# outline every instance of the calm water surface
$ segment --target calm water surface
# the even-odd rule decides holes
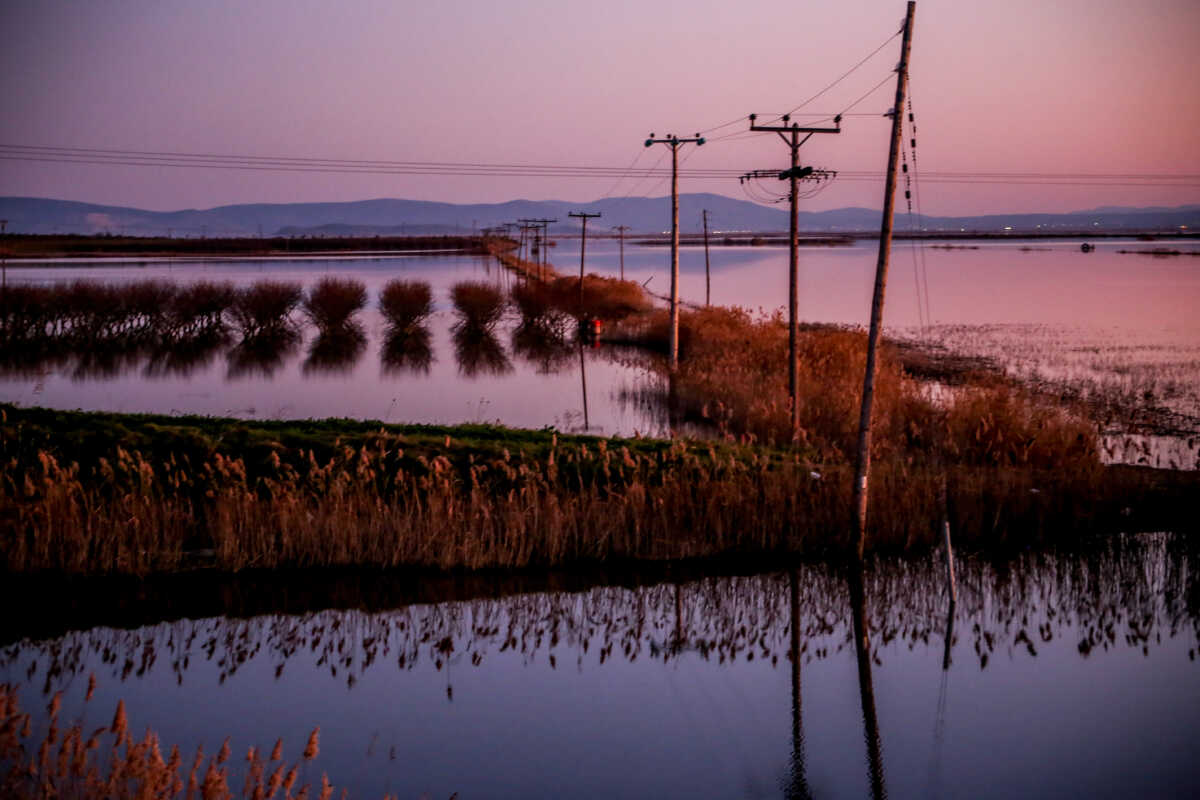
[[[155,728],[166,745],[215,753],[228,735],[234,754],[284,738],[285,753],[296,758],[313,727],[321,726],[320,754],[306,775],[318,783],[322,772],[357,796],[504,797],[1183,797],[1200,785],[1200,664],[1197,659],[1200,594],[1196,543],[1181,537],[1142,534],[1067,553],[1025,553],[1006,560],[959,559],[960,603],[951,617],[940,565],[932,559],[875,563],[861,580],[828,567],[804,566],[784,572],[495,595],[453,590],[444,601],[389,600],[413,588],[402,579],[355,580],[324,593],[339,605],[271,611],[315,591],[259,592],[258,608],[246,608],[254,586],[195,591],[188,597],[217,614],[147,623],[158,606],[142,601],[136,624],[113,612],[111,621],[81,631],[52,618],[43,632],[0,646],[0,681],[19,684],[23,707],[36,713],[35,740],[45,728],[44,709],[52,694],[63,689],[66,720],[83,713],[86,729],[110,723],[117,699],[124,698],[132,731]],[[90,704],[82,701],[92,673],[100,686]],[[250,616],[220,616],[222,606]]]

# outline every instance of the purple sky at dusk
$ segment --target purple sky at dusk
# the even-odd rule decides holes
[[[236,155],[613,166],[650,166],[666,148],[643,149],[646,133],[689,135],[747,114],[786,111],[823,88],[899,29],[904,0],[819,0],[815,2],[569,2],[450,0],[435,3],[271,0],[73,2],[5,0],[0,11],[6,46],[0,51],[1,143]],[[1081,0],[989,2],[918,0],[912,61],[912,96],[918,124],[918,160],[923,171],[1200,174],[1200,4],[1194,0]],[[394,197],[461,202],[492,202],[518,198],[588,201],[608,194],[663,195],[670,187],[659,181],[564,178],[308,174],[0,161],[0,195],[31,195],[168,210],[246,202],[334,201]],[[1200,187],[978,185],[928,182],[922,185],[923,211],[938,214],[1073,210],[1103,205],[1169,205],[1200,202]],[[840,170],[883,170],[889,123],[878,117],[847,117],[842,135],[814,137],[802,150],[802,162]],[[787,149],[773,136],[757,135],[712,142],[691,154],[686,167],[744,169],[786,167]],[[888,75],[899,55],[898,37],[867,64],[803,111],[838,112]],[[851,205],[880,206],[881,183],[843,181],[801,206],[809,211]],[[710,191],[743,198],[736,180],[684,180],[680,191]],[[890,81],[853,111],[883,113],[895,89]],[[714,138],[743,129],[741,124],[711,132]]]

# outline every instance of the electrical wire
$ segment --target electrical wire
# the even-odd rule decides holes
[[[131,150],[103,151],[92,148],[69,148],[0,144],[0,160],[32,161],[50,163],[112,166],[138,166],[354,174],[588,178],[621,179],[636,177],[639,181],[670,174],[668,170],[659,170],[662,158],[648,168],[636,168],[636,157],[633,166],[618,167],[587,165],[456,162],[384,161],[261,156],[221,156],[183,153],[165,154]],[[1182,187],[1200,186],[1200,174],[1122,173],[1074,173],[971,171],[928,171],[921,174],[922,181],[933,183],[1106,186]],[[690,178],[730,178],[743,174],[743,170],[722,168],[680,170],[680,176]],[[843,181],[880,181],[885,177],[883,171],[841,170],[838,178]],[[737,132],[748,138],[756,134]]]

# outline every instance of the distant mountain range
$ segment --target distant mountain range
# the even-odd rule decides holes
[[[617,225],[628,225],[636,234],[657,233],[670,230],[670,198],[610,198],[587,203],[517,200],[494,204],[457,204],[399,199],[383,199],[336,203],[247,204],[164,212],[41,198],[0,197],[0,219],[6,219],[9,233],[106,233],[145,236],[352,235],[459,234],[524,218],[556,219],[549,229],[560,234],[578,231],[578,224],[567,216],[570,211],[600,212],[602,217],[592,222],[589,230],[602,234]],[[1176,231],[1185,226],[1192,231],[1200,230],[1200,204],[1174,207],[1107,207],[1061,214],[1020,213],[962,217],[896,217],[896,231],[907,231],[911,226],[929,231],[1027,232],[1082,231]],[[680,226],[683,233],[700,232],[702,209],[708,209],[711,230],[722,232],[741,231],[776,232],[788,229],[787,210],[707,193],[680,195]],[[879,230],[880,211],[853,207],[819,212],[799,212],[799,229],[808,232],[869,232]]]

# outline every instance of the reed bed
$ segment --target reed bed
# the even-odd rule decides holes
[[[342,332],[353,324],[352,317],[367,304],[366,286],[360,281],[351,279],[331,277],[322,277],[305,295],[302,303],[304,312],[322,335]]]
[[[402,280],[398,279],[388,282],[382,289],[379,299],[380,310],[392,332],[397,333],[408,331],[420,326],[434,311],[431,288],[428,282]]]
[[[933,394],[926,383],[909,377],[896,350],[885,346],[879,362],[874,404],[872,459],[910,464],[914,459],[942,464],[1067,470],[1081,474],[1099,470],[1097,430],[1080,408],[1046,401],[1014,384],[980,373],[968,384]],[[685,418],[708,421],[729,435],[763,443],[788,444],[792,442],[787,380],[787,326],[780,315],[756,319],[743,309],[714,307],[681,313],[679,373],[669,383],[670,399]],[[854,455],[865,358],[865,333],[858,329],[807,325],[799,334],[798,394],[800,425],[797,444],[814,462],[847,465]],[[625,320],[605,333],[605,340],[663,346],[667,322],[665,310]]]
[[[307,766],[319,756],[320,727],[310,733],[300,758],[291,764],[284,760],[282,739],[277,740],[270,752],[253,746],[246,752],[244,769],[233,761],[228,738],[211,758],[200,747],[186,760],[176,744],[165,758],[158,735],[149,729],[139,740],[134,738],[123,699],[117,704],[111,723],[88,731],[83,724],[97,684],[94,675],[89,680],[81,714],[73,723],[60,719],[64,693],[59,691],[49,704],[45,730],[39,741],[34,735],[33,716],[20,708],[18,686],[0,684],[0,793],[15,800],[67,797],[89,800],[135,798],[226,800],[236,795],[230,784],[231,774],[244,774],[240,796],[248,799],[280,796],[286,800],[314,797],[330,800],[336,788],[323,773],[319,785],[307,783]]]
[[[9,421],[5,424],[0,470],[5,523],[0,528],[5,572],[148,573],[176,570],[197,550],[211,550],[211,564],[221,569],[353,565],[483,569],[557,565],[592,561],[659,560],[793,553],[820,555],[838,552],[847,544],[851,470],[835,465],[820,467],[754,449],[716,449],[680,441],[648,452],[629,443],[581,438],[568,444],[547,433],[537,449],[526,446],[489,454],[477,447],[423,446],[412,452],[408,436],[383,429],[316,456],[311,446],[288,447],[268,439],[252,446],[197,447],[185,436],[151,456],[131,446],[102,447],[83,464],[53,445],[59,438]],[[1180,511],[1194,484],[1165,485],[1154,475],[1094,470],[1084,472],[964,465],[949,472],[949,517],[960,543],[1032,541],[1115,525],[1194,525],[1192,514]],[[871,545],[881,551],[928,548],[935,540],[944,511],[936,499],[946,471],[904,462],[879,464],[872,486],[872,507],[887,510],[872,517]],[[243,424],[223,436],[244,441]]]

